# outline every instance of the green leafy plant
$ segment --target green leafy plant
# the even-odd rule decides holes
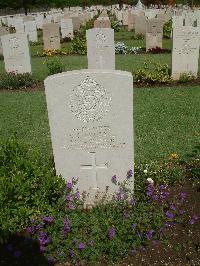
[[[169,39],[171,38],[172,28],[172,20],[170,20],[164,24],[163,29],[163,36],[164,38]]]
[[[75,37],[72,42],[71,51],[72,54],[85,55],[87,54],[86,38],[87,37],[83,37],[78,35],[76,36]]]
[[[181,73],[179,80],[180,83],[186,83],[195,79],[195,76],[191,73]]]
[[[0,89],[6,89],[10,90],[19,89],[23,89],[28,87],[32,87],[36,82],[36,81],[30,73],[18,74],[14,72],[10,72],[12,73],[4,73],[0,74]]]
[[[53,75],[58,73],[62,73],[65,69],[65,68],[62,62],[61,63],[61,59],[57,57],[53,57],[55,58],[49,59],[46,61],[46,65],[48,69],[48,75]]]
[[[9,234],[23,230],[29,223],[31,218],[45,213],[52,212],[53,208],[52,206],[58,201],[64,187],[64,182],[61,177],[56,177],[53,169],[53,165],[44,162],[39,150],[32,150],[28,147],[17,140],[16,137],[13,137],[0,146],[0,225],[1,238],[6,238]]]
[[[169,225],[180,220],[182,215],[176,209],[185,199],[185,192],[177,196],[177,204],[174,198],[170,198],[169,185],[179,182],[185,177],[177,154],[171,154],[170,161],[159,165],[158,163],[136,164],[134,172],[135,177],[134,194],[132,190],[133,174],[132,170],[127,171],[125,182],[120,183],[117,176],[112,176],[111,180],[116,187],[116,192],[111,201],[107,202],[103,201],[91,209],[83,209],[84,201],[76,187],[79,178],[72,178],[66,182],[62,178],[55,175],[55,171],[50,160],[44,162],[39,151],[30,149],[27,145],[21,143],[14,136],[0,147],[0,239],[9,244],[9,234],[16,233],[29,239],[37,240],[40,247],[40,252],[52,262],[66,260],[76,264],[84,261],[88,264],[95,264],[103,259],[110,263],[120,260],[155,241],[164,238],[161,232]]]
[[[138,83],[148,84],[159,83],[168,83],[171,81],[170,70],[168,65],[166,64],[160,64],[162,63],[147,61],[149,62],[144,62],[143,66],[137,70],[133,73],[135,82]]]

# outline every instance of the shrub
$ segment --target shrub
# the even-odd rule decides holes
[[[186,83],[195,79],[195,76],[191,73],[181,73],[179,80],[180,83]]]
[[[128,47],[122,42],[117,42],[115,45],[115,53],[118,54],[127,54],[128,52]]]
[[[140,68],[132,75],[134,75],[134,79],[136,83],[143,83],[147,84],[160,83],[168,83],[171,81],[170,72],[169,68],[167,64],[162,64],[157,62],[153,62],[149,61],[150,62],[145,62],[142,68]]]
[[[167,39],[170,39],[171,38],[172,28],[172,20],[170,20],[164,24],[163,31],[163,37]]]
[[[51,57],[59,55],[68,55],[68,52],[63,51],[54,49],[45,49],[44,51],[43,49],[42,56],[43,57]]]
[[[154,47],[156,48],[152,48],[148,50],[148,53],[157,54],[165,53],[169,53],[172,52],[168,49],[164,49],[159,47]]]
[[[53,75],[55,74],[64,72],[65,68],[63,64],[60,59],[61,58],[56,57],[55,58],[49,59],[46,61],[46,65],[48,69],[48,75]]]
[[[115,45],[115,53],[118,54],[136,54],[140,52],[141,50],[142,52],[142,47],[132,47],[130,48],[127,46],[122,42],[117,42]]]
[[[30,73],[19,74],[12,72],[10,73],[6,73],[0,74],[0,89],[6,89],[10,90],[19,89],[23,89],[28,87],[32,87],[35,83],[36,82],[33,77]]]
[[[56,177],[53,169],[53,165],[47,164],[41,156],[39,151],[35,150],[30,150],[30,148],[15,139],[17,138],[13,137],[5,143],[1,145],[0,150],[0,229],[0,234],[2,238],[6,238],[9,234],[21,231],[29,225],[31,218],[38,216],[44,213],[52,212],[53,205],[56,204],[62,193],[62,189],[64,188],[64,182],[60,177]]]
[[[78,35],[76,36],[75,37],[72,42],[71,51],[72,54],[85,55],[87,54],[86,38],[87,37],[82,37]]]

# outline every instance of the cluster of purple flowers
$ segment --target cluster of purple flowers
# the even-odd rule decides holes
[[[147,196],[149,196],[153,201],[162,200],[166,199],[169,195],[169,192],[166,191],[167,187],[164,185],[160,185],[158,189],[156,190],[153,184],[152,183],[148,183],[146,192]]]
[[[115,236],[116,234],[116,230],[114,226],[110,227],[112,228],[109,228],[108,232],[108,236],[111,241]]]
[[[69,233],[71,229],[70,225],[70,221],[69,220],[65,218],[64,221],[63,235],[65,235]]]
[[[42,231],[39,232],[39,237],[40,251],[43,252],[44,252],[46,246],[52,241],[51,237],[48,237],[46,232]]]
[[[196,223],[199,218],[198,216],[194,214],[189,221],[189,224],[192,225]]]
[[[127,178],[129,178],[133,176],[133,171],[131,170],[130,169],[127,173]]]

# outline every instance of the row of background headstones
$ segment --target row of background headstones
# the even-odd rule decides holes
[[[191,24],[194,26],[193,22],[195,18],[192,11],[191,16],[193,17],[187,20],[182,16],[173,17],[173,26],[174,30],[173,39],[172,66],[172,76],[175,80],[179,78],[181,72],[192,73],[196,77],[198,70],[198,60],[199,52],[198,54],[199,38],[198,27],[192,27]],[[114,31],[110,29],[102,29],[99,32],[98,25],[95,29],[87,31],[88,61],[89,68],[104,69],[104,68],[115,69],[115,58],[114,35]],[[31,72],[30,60],[28,42],[22,32],[22,35],[13,34],[2,37],[5,63],[7,72],[16,71],[20,73]],[[164,21],[160,19],[153,19],[147,20],[145,16],[136,16],[135,25],[135,30],[137,29],[137,24],[139,24],[141,29],[144,26],[146,35],[147,49],[154,47],[162,47],[162,28]],[[47,24],[44,24],[43,29],[44,49],[60,49],[60,42],[59,23],[51,23]],[[103,22],[109,21],[109,18],[105,14],[102,18]],[[36,25],[33,32],[37,35]],[[35,21],[28,21],[24,23],[35,23]],[[185,26],[187,21],[190,23],[189,26]],[[23,42],[22,47],[18,44]],[[136,23],[138,19],[141,23]],[[20,60],[20,64],[19,64],[16,60]],[[87,20],[89,20],[89,16],[87,16]],[[17,40],[21,37],[21,41]],[[136,31],[138,33],[145,33]],[[99,19],[101,21],[101,15]]]

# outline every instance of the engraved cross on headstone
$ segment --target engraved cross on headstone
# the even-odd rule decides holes
[[[92,162],[91,164],[87,164],[83,165],[80,166],[82,170],[91,170],[92,172],[92,177],[94,178],[96,185],[95,189],[99,189],[98,184],[98,175],[97,171],[100,169],[108,169],[108,162],[104,164],[101,164],[97,165],[96,158],[96,153],[94,152],[90,152],[90,153],[92,156]]]

